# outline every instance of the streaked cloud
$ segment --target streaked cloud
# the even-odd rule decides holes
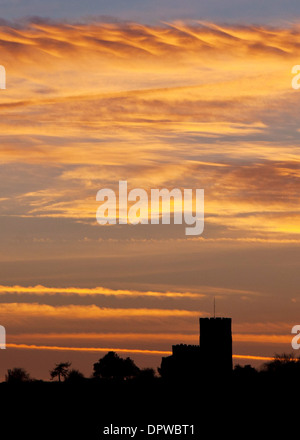
[[[130,290],[117,290],[101,287],[89,288],[71,287],[57,288],[38,285],[38,286],[27,287],[21,286],[0,286],[0,294],[15,293],[19,294],[42,295],[52,295],[59,294],[61,295],[100,296],[139,297],[137,296],[153,297],[176,298],[202,298],[204,294],[187,292],[161,292],[145,291],[147,292]]]
[[[33,350],[50,350],[68,352],[68,351],[85,352],[104,352],[114,351],[120,353],[129,353],[149,355],[157,355],[161,356],[168,355],[172,354],[172,352],[165,350],[154,350],[138,349],[116,348],[104,347],[106,348],[96,347],[72,347],[54,346],[19,344],[10,343],[6,344],[7,348]]]
[[[10,315],[13,316],[13,319],[25,317],[42,317],[45,319],[50,317],[71,320],[83,318],[94,319],[118,319],[118,317],[127,317],[125,318],[144,316],[164,317],[173,316],[199,316],[198,312],[187,310],[146,308],[148,309],[138,308],[134,309],[126,308],[115,308],[99,307],[95,305],[83,306],[76,306],[72,305],[64,306],[52,306],[43,304],[43,305],[35,303],[31,304],[27,303],[2,303],[0,309],[0,316],[6,320],[8,320]]]
[[[59,341],[71,341],[75,344],[75,348],[82,341],[87,341],[90,343],[101,343],[109,341],[113,343],[125,342],[145,343],[154,342],[159,345],[167,343],[171,345],[177,341],[188,344],[193,342],[199,340],[199,334],[176,333],[89,333],[81,333],[76,332],[72,333],[26,333],[10,335],[9,340],[18,342],[31,341],[51,341],[51,343]],[[233,341],[236,342],[264,344],[291,344],[291,334],[259,334],[253,333],[249,334],[241,333],[233,333]]]
[[[4,295],[12,293],[20,294],[39,295],[64,295],[69,296],[73,295],[86,296],[106,296],[129,297],[150,297],[173,298],[182,298],[186,299],[203,298],[205,295],[213,293],[219,295],[228,294],[232,295],[236,294],[241,295],[249,295],[258,294],[257,292],[240,289],[232,289],[221,287],[203,286],[199,286],[199,292],[172,292],[168,291],[162,292],[129,290],[117,290],[101,287],[90,288],[74,287],[49,287],[40,285],[34,286],[6,286],[0,285],[0,294]]]
[[[168,356],[172,354],[172,351],[166,350],[154,350],[138,349],[107,347],[103,348],[97,347],[74,347],[52,346],[35,345],[19,344],[15,344],[11,343],[7,344],[7,348],[19,349],[34,350],[58,351],[67,352],[71,351],[80,352],[102,352],[106,353],[112,351],[119,353],[138,354],[149,355]],[[242,359],[260,361],[269,361],[274,359],[274,357],[263,356],[253,355],[245,355],[233,354],[233,359]]]
[[[299,153],[297,104],[298,96],[291,88],[291,65],[300,57],[297,42],[298,28],[275,28],[248,26],[222,26],[211,23],[193,23],[176,22],[158,26],[117,23],[70,24],[39,22],[15,27],[2,26],[0,33],[1,62],[7,66],[9,82],[0,104],[4,116],[1,120],[1,160],[9,168],[21,163],[24,170],[39,166],[49,177],[48,181],[37,175],[35,184],[25,189],[12,182],[0,203],[5,214],[29,216],[94,220],[96,211],[95,194],[102,187],[114,187],[120,178],[126,178],[132,187],[203,187],[206,191],[206,221],[239,231],[242,236],[247,231],[294,236],[298,233]],[[220,218],[218,207],[221,202],[223,207]],[[12,193],[16,196],[12,204]]]

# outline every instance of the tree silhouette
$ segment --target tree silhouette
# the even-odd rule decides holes
[[[299,376],[300,372],[300,359],[295,357],[293,353],[289,354],[284,353],[282,354],[275,354],[273,360],[268,362],[264,364],[263,368],[263,372],[268,373],[274,376],[286,376],[287,378],[291,378],[295,375]]]
[[[12,369],[8,369],[7,373],[5,376],[5,378],[6,382],[11,383],[29,382],[31,379],[29,374],[25,369],[21,368],[14,368]]]
[[[65,381],[74,383],[81,382],[85,379],[84,375],[78,370],[74,369],[71,369],[68,373],[65,379]]]
[[[143,380],[144,381],[150,381],[154,379],[155,377],[155,370],[152,368],[144,368],[142,369],[141,369],[138,375],[139,379]]]
[[[118,356],[114,351],[109,352],[102,358],[96,363],[94,364],[93,369],[94,369],[93,376],[96,377],[122,379],[136,376],[140,371],[132,359],[128,357],[124,359]]]
[[[234,377],[241,379],[249,380],[253,378],[253,379],[257,377],[258,372],[255,368],[248,364],[243,366],[242,366],[238,364],[236,365],[235,366],[233,372],[234,373]]]
[[[69,373],[69,368],[71,365],[71,363],[70,362],[66,362],[62,363],[57,363],[54,369],[50,371],[51,380],[52,380],[56,377],[58,377],[58,381],[61,382],[61,378],[64,378],[65,380]]]

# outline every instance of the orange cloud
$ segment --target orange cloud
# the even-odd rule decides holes
[[[71,333],[49,333],[26,333],[9,335],[9,339],[14,341],[19,340],[47,340],[52,339],[53,341],[57,339],[84,340],[88,340],[92,341],[97,340],[108,340],[137,341],[163,341],[174,342],[174,340],[190,341],[200,339],[198,334],[170,333],[125,333],[77,333],[79,332]]]
[[[274,357],[263,356],[251,355],[237,355],[233,354],[233,359],[239,359],[254,360],[268,361],[272,361],[274,358]]]
[[[60,340],[78,341],[82,340],[91,341],[119,341],[144,342],[146,343],[154,341],[161,344],[167,342],[171,344],[177,343],[192,343],[199,340],[199,334],[183,333],[125,333],[127,332],[121,333],[80,333],[76,332],[72,333],[56,333],[51,332],[47,333],[26,333],[9,335],[9,341],[36,341],[49,340],[53,341]],[[232,333],[233,342],[254,343],[267,345],[272,344],[291,344],[291,334],[244,334]]]
[[[268,345],[269,344],[291,344],[291,335],[289,334],[236,334],[236,332],[233,336],[233,341],[238,342],[244,342],[246,343],[251,342]]]
[[[46,287],[41,285],[25,287],[23,286],[6,286],[0,285],[0,294],[16,293],[19,294],[42,295],[52,295],[59,294],[63,295],[96,296],[107,296],[130,297],[151,297],[174,298],[200,298],[204,296],[204,294],[187,292],[162,292],[126,290],[117,290],[101,287],[90,288],[68,287]]]
[[[185,291],[187,292],[153,291],[121,290],[121,289],[116,290],[102,287],[89,288],[75,287],[49,287],[41,285],[31,286],[8,286],[0,285],[0,295],[10,294],[14,293],[22,295],[22,294],[37,295],[58,295],[56,294],[67,296],[73,295],[84,296],[106,296],[129,297],[146,297],[195,299],[204,297],[208,294],[217,294],[221,295],[225,294],[250,295],[257,295],[259,292],[244,289],[226,288],[219,286],[220,287],[204,286],[199,286],[199,290],[197,292],[193,292]]]
[[[133,349],[121,348],[111,348],[89,347],[71,347],[53,346],[21,344],[8,343],[6,346],[8,348],[22,349],[37,350],[45,350],[66,351],[101,352],[107,352],[112,351],[124,353],[146,354],[157,355],[169,355],[173,353],[169,351],[159,350]]]
[[[0,208],[11,215],[95,220],[95,194],[100,187],[115,184],[120,176],[125,176],[133,187],[200,187],[206,190],[206,221],[227,230],[240,232],[241,236],[272,233],[278,240],[278,234],[292,240],[299,232],[299,212],[297,195],[299,191],[298,123],[295,117],[299,96],[291,87],[291,66],[299,59],[300,50],[297,44],[298,28],[219,26],[212,23],[198,23],[194,26],[181,22],[155,26],[97,23],[90,24],[30,23],[21,28],[0,27],[1,63],[6,66],[8,79],[7,90],[1,94],[1,161],[8,166],[37,167],[57,173],[55,179],[40,179],[40,185],[22,190],[20,184],[15,195],[14,190],[0,199]],[[222,204],[222,217],[219,209]]]
[[[69,351],[74,351],[81,352],[79,351],[88,352],[106,352],[113,351],[123,353],[128,353],[149,355],[168,356],[172,354],[172,351],[164,350],[155,350],[137,349],[110,347],[111,348],[89,347],[73,347],[53,346],[22,344],[18,344],[10,343],[5,345],[7,348],[20,349],[34,350]],[[266,361],[273,360],[274,357],[261,356],[251,355],[243,355],[233,354],[233,359],[238,359],[257,360]]]
[[[81,306],[76,305],[58,306],[53,306],[42,304],[32,303],[1,303],[0,308],[0,316],[6,319],[20,317],[26,317],[61,318],[69,320],[89,318],[90,319],[97,319],[101,318],[106,319],[116,319],[122,317],[130,318],[131,317],[146,317],[144,316],[161,317],[176,316],[178,317],[199,316],[199,312],[187,310],[169,309],[143,308],[115,308],[99,307],[95,305]]]

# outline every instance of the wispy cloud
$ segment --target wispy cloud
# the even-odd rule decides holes
[[[149,355],[159,355],[159,356],[172,354],[172,352],[165,350],[149,350],[145,349],[115,348],[110,348],[104,347],[106,348],[96,347],[75,347],[53,346],[42,345],[26,344],[19,344],[9,343],[5,345],[8,348],[20,349],[35,350],[42,350],[61,351],[66,352],[71,351],[82,352],[80,351],[87,352],[106,352],[113,351],[123,353],[129,353]]]
[[[10,315],[13,316],[13,319],[25,317],[42,317],[45,319],[50,317],[71,320],[84,318],[93,319],[117,319],[120,317],[124,317],[128,318],[133,317],[141,317],[151,316],[155,317],[182,316],[198,316],[199,312],[188,310],[169,309],[147,308],[117,308],[99,307],[95,305],[81,306],[76,305],[60,306],[52,306],[44,304],[39,304],[35,303],[31,304],[27,303],[2,303],[0,307],[0,315],[2,319],[8,320]]]
[[[107,347],[103,348],[99,347],[72,347],[56,346],[38,345],[20,344],[8,343],[7,348],[19,349],[32,350],[61,351],[66,352],[70,351],[81,352],[107,352],[112,351],[120,353],[125,353],[138,354],[149,355],[168,356],[172,354],[172,351],[168,350],[157,350],[137,349],[129,348]],[[233,359],[244,359],[258,361],[269,361],[274,359],[274,357],[263,356],[255,355],[245,355],[233,354]]]
[[[147,189],[158,186],[177,187],[203,187],[206,191],[206,221],[240,231],[293,235],[299,233],[299,212],[297,195],[299,191],[299,161],[298,118],[294,110],[299,96],[291,88],[291,66],[299,57],[298,28],[276,28],[245,26],[218,26],[212,23],[198,23],[191,25],[179,22],[156,26],[146,26],[138,24],[72,24],[39,22],[15,28],[4,26],[0,29],[1,62],[7,66],[9,83],[0,105],[5,116],[1,120],[1,159],[8,167],[20,163],[25,167],[41,166],[45,173],[57,172],[55,179],[49,177],[47,185],[40,179],[40,187],[24,190],[20,187],[15,203],[10,202],[14,185],[9,186],[7,196],[0,201],[4,213],[40,217],[95,219],[95,194],[100,187],[117,184],[118,176],[128,179],[131,185]],[[218,214],[222,202],[222,219]]]
[[[23,286],[0,286],[0,294],[7,294],[11,293],[37,295],[61,295],[98,296],[106,296],[129,297],[158,297],[169,298],[200,298],[204,296],[204,294],[188,292],[162,292],[126,290],[117,290],[101,287],[90,288],[70,287],[46,287],[41,285],[25,287]]]
[[[32,286],[8,286],[0,285],[0,294],[4,295],[9,293],[36,295],[58,295],[69,296],[73,295],[86,296],[106,296],[129,297],[147,297],[170,298],[182,298],[186,299],[201,298],[208,294],[211,295],[212,293],[221,295],[226,294],[249,295],[258,294],[258,292],[247,290],[230,288],[206,286],[199,286],[199,292],[190,292],[150,291],[124,290],[118,289],[116,290],[103,287],[88,288],[76,287],[49,287],[40,285]]]

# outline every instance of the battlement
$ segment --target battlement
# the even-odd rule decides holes
[[[199,345],[178,344],[177,344],[172,346],[172,351],[173,355],[184,355],[199,354],[200,350],[200,349]]]

